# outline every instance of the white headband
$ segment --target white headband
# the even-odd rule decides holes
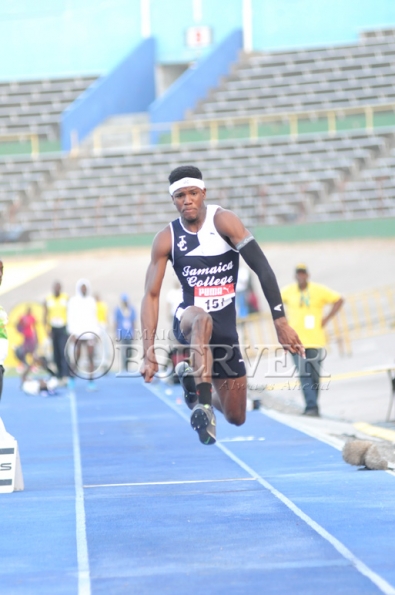
[[[201,189],[201,190],[205,189],[205,184],[203,180],[194,178],[186,177],[184,178],[179,180],[175,182],[169,186],[169,192],[172,197],[174,193],[178,190],[178,189],[190,186],[195,186]]]

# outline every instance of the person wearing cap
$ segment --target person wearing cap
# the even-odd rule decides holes
[[[324,355],[324,349],[326,345],[326,339],[325,328],[329,321],[340,309],[344,301],[339,293],[323,285],[310,281],[306,264],[301,263],[296,266],[295,272],[296,282],[282,289],[281,293],[290,325],[296,330],[306,350],[306,359],[304,360],[297,354],[292,354],[301,379],[301,384],[306,404],[304,414],[310,416],[319,416],[318,402],[320,382],[320,368]],[[329,311],[324,315],[325,306],[331,306]]]
[[[158,321],[160,293],[167,264],[170,260],[182,288],[182,300],[176,309],[173,321],[173,333],[178,342],[188,346],[191,357],[190,365],[183,361],[176,365],[176,373],[184,390],[184,398],[191,411],[191,424],[202,444],[211,445],[216,442],[216,421],[213,406],[223,413],[228,422],[238,426],[244,423],[246,415],[247,379],[236,326],[236,287],[238,279],[239,254],[257,275],[271,311],[279,342],[293,353],[305,354],[298,335],[289,325],[285,317],[280,292],[275,275],[258,243],[236,214],[215,204],[206,204],[206,186],[201,172],[196,166],[184,165],[176,168],[169,174],[169,195],[179,215],[156,235],[152,246],[151,259],[146,276],[145,292],[141,307],[141,324],[144,354],[140,371],[146,382],[151,382],[159,367],[155,352],[155,338]]]
[[[134,337],[134,326],[136,318],[136,313],[135,309],[131,303],[127,294],[123,293],[120,297],[120,304],[115,309],[114,316],[116,341],[120,347],[121,363],[120,367],[122,371],[127,371],[128,360],[131,355],[131,348]]]

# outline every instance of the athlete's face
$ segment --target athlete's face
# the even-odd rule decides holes
[[[204,202],[206,195],[206,189],[202,190],[194,186],[181,188],[174,193],[172,199],[178,211],[186,222],[192,222],[196,221],[204,208]]]

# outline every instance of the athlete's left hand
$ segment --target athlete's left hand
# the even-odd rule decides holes
[[[305,358],[305,349],[302,344],[297,334],[294,329],[290,327],[285,317],[281,317],[273,321],[276,329],[277,335],[279,342],[285,350],[289,350],[292,354],[296,353],[298,354],[303,358]]]

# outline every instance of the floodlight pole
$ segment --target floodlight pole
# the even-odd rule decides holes
[[[150,0],[140,0],[141,27],[141,35],[143,39],[151,37],[151,25],[150,4]]]
[[[202,20],[202,0],[194,0],[192,1],[193,19],[195,24],[200,24]]]
[[[242,0],[242,12],[243,34],[243,48],[246,53],[251,53],[253,50],[253,32],[252,17],[253,15],[252,0]]]

